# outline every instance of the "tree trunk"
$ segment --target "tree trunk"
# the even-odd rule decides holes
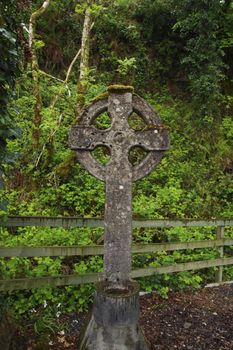
[[[45,11],[49,5],[50,0],[46,0],[40,8],[31,14],[29,25],[29,46],[31,50],[31,65],[32,69],[33,89],[33,95],[35,99],[34,109],[34,113],[33,128],[34,126],[32,137],[34,149],[38,149],[40,144],[40,129],[41,121],[42,117],[41,116],[42,102],[40,90],[40,77],[38,61],[36,52],[35,41],[35,27],[37,18],[41,16]]]
[[[85,95],[87,83],[88,73],[89,63],[90,41],[90,33],[92,25],[91,16],[91,12],[89,8],[87,8],[85,12],[84,22],[83,27],[81,45],[80,66],[80,70],[79,77],[77,85],[77,104],[76,113],[77,117],[79,116],[82,109],[85,103]]]
[[[67,72],[67,76],[66,77],[65,82],[67,82],[72,68],[74,63],[80,54],[80,71],[77,84],[77,92],[76,115],[77,120],[85,104],[85,94],[87,86],[88,71],[89,65],[90,40],[90,34],[93,24],[91,16],[91,12],[89,8],[86,8],[83,26],[81,43],[81,47],[79,51],[72,62]],[[72,150],[69,155],[62,163],[57,166],[56,172],[61,179],[67,179],[73,167],[76,162],[76,153]]]

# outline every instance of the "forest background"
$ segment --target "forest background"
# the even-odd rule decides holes
[[[133,214],[135,218],[163,219],[190,218],[201,219],[233,217],[233,83],[233,8],[231,0],[105,0],[88,1],[68,0],[33,1],[27,0],[2,0],[0,6],[0,166],[1,216],[20,215],[102,217],[104,212],[104,185],[86,172],[76,160],[73,152],[69,150],[67,138],[70,127],[75,123],[82,108],[96,97],[106,92],[109,84],[125,84],[134,86],[135,92],[145,98],[160,115],[162,120],[170,129],[171,146],[160,164],[150,175],[134,184],[133,193]],[[93,285],[84,285],[79,287],[49,288],[3,294],[2,297],[17,315],[26,314],[45,305],[46,312],[62,311],[85,310],[92,297]],[[102,268],[102,257],[93,256],[81,260],[77,258],[16,258],[0,260],[0,278],[12,278],[53,275],[75,272],[80,274],[90,271],[99,272]],[[86,245],[101,242],[103,229],[54,229],[33,227],[13,231],[1,229],[0,244],[5,246],[28,245]],[[213,279],[214,269],[185,272],[171,275],[154,276],[140,279],[142,289],[149,291],[155,289],[165,297],[171,288],[197,287]],[[201,240],[214,237],[215,233],[212,228],[174,228],[168,229],[134,229],[134,242],[152,242]],[[133,267],[155,266],[216,257],[218,253],[212,249],[138,255],[133,257]],[[106,149],[96,149],[92,155],[103,164],[110,158]],[[96,127],[107,128],[110,122],[109,117],[105,114],[95,120]],[[140,149],[133,149],[130,155],[131,162],[135,164],[145,155]],[[133,128],[143,127],[142,122],[137,115],[129,121]],[[225,279],[233,278],[233,267],[224,268]],[[226,235],[233,237],[233,231],[228,229]]]

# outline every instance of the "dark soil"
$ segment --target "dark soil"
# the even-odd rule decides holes
[[[142,296],[140,300],[141,304],[141,327],[150,345],[150,349],[162,350],[179,349],[200,350],[204,349],[213,350],[233,350],[233,285],[224,285],[219,287],[207,288],[201,290],[181,292],[172,292],[166,301],[154,293]],[[40,335],[35,335],[33,330],[29,328],[27,332],[23,334],[20,330],[16,333],[10,350],[45,350],[49,349],[64,350],[78,350],[76,345],[82,328],[87,318],[87,314],[74,314],[63,317],[58,321],[66,325],[64,331],[62,330],[54,334]]]
[[[162,350],[173,349],[189,349],[228,350],[233,349],[233,285],[217,287],[218,288],[207,288],[193,292],[177,293],[171,293],[168,300],[164,301],[154,293],[143,297],[141,301],[141,324],[145,335],[150,344],[150,349]]]

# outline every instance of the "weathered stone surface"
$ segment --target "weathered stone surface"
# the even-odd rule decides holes
[[[149,350],[143,335],[138,326],[139,312],[139,285],[135,282],[127,282],[120,290],[112,289],[110,282],[100,282],[97,286],[94,303],[93,314],[86,330],[85,335],[79,345],[79,350]]]
[[[78,159],[91,174],[106,182],[105,227],[104,264],[104,277],[116,285],[130,278],[131,264],[131,254],[132,212],[131,208],[132,196],[131,186],[133,181],[137,180],[148,174],[162,158],[164,152],[168,147],[168,130],[162,126],[160,119],[149,105],[141,98],[129,92],[115,89],[110,93],[108,98],[104,98],[93,103],[84,111],[80,118],[80,125],[74,126],[70,132],[69,143],[72,149],[76,150]],[[111,151],[111,159],[105,167],[101,165],[91,156],[90,152],[97,146],[105,146]],[[149,152],[145,159],[135,167],[129,162],[129,151],[133,146],[138,146],[143,148]],[[93,124],[96,117],[107,110],[112,122],[111,127],[105,130],[98,130]],[[146,130],[136,131],[131,128],[128,123],[128,117],[135,111],[144,121],[148,127]]]
[[[78,346],[78,350],[148,350],[148,346],[142,333],[138,326],[133,326],[131,325],[119,327],[105,327],[98,325],[92,315],[92,317],[87,327],[84,337],[82,338],[82,342]]]
[[[105,167],[101,165],[91,156],[90,151],[92,149],[85,149],[82,147],[82,142],[81,133],[85,131],[77,131],[77,129],[83,130],[83,126],[89,127],[96,132],[96,135],[100,134],[100,136],[104,135],[111,130],[104,131],[96,129],[92,125],[96,117],[102,113],[108,111],[108,98],[104,96],[104,98],[93,102],[90,106],[85,109],[79,119],[80,124],[72,128],[69,137],[70,148],[77,151],[77,156],[80,162],[90,173],[101,181],[105,181],[105,176],[106,174]],[[147,102],[138,96],[136,95],[132,95],[132,110],[142,117],[146,124],[150,127],[158,128],[159,132],[164,134],[164,149],[161,148],[149,153],[142,163],[132,168],[132,180],[136,181],[150,173],[159,162],[161,160],[165,150],[168,149],[168,129],[163,127],[162,123],[158,116]],[[144,136],[147,137],[147,132],[152,130],[145,130]],[[99,140],[98,145],[105,145]],[[112,147],[110,142],[110,152]],[[154,140],[158,139],[154,136]],[[132,130],[129,131],[137,133]],[[127,124],[127,130],[129,127]],[[112,130],[113,124],[111,128]]]
[[[107,327],[122,326],[126,324],[137,324],[139,317],[139,304],[138,300],[139,290],[139,284],[135,281],[127,281],[119,288],[113,288],[111,282],[103,281],[96,284],[96,291],[94,304],[93,311],[93,316],[97,323]]]
[[[97,285],[92,317],[81,343],[79,350],[147,350],[148,348],[138,326],[139,310],[139,291],[138,284],[130,280],[131,266],[132,220],[132,182],[145,176],[152,171],[161,159],[168,146],[168,129],[163,126],[158,116],[144,100],[133,94],[131,89],[113,86],[109,91],[109,95],[95,101],[83,112],[80,118],[80,125],[74,126],[71,130],[69,137],[70,148],[76,151],[80,163],[93,175],[106,183],[105,222],[104,261],[104,280]],[[101,165],[92,157],[91,152],[98,146],[104,146],[108,148],[111,154],[111,159],[105,166]],[[129,152],[135,145],[143,148],[149,153],[139,165],[133,166],[129,160]],[[111,118],[111,127],[104,130],[97,129],[93,124],[95,119],[102,113],[106,111]],[[142,130],[137,131],[129,127],[128,119],[133,112],[137,113],[144,121],[147,127]]]

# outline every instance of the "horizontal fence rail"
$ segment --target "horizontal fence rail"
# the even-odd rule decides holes
[[[164,251],[186,250],[206,248],[211,248],[216,249],[219,253],[219,258],[215,259],[200,261],[196,261],[174,264],[170,266],[165,266],[151,267],[133,270],[131,276],[135,278],[167,273],[179,272],[212,267],[218,267],[216,278],[217,282],[222,282],[223,266],[233,265],[233,257],[224,258],[224,247],[229,246],[233,246],[233,238],[224,238],[224,226],[233,226],[233,219],[226,219],[224,220],[210,220],[206,221],[202,220],[133,220],[133,227],[138,228],[152,228],[159,227],[163,228],[178,227],[216,227],[216,239],[200,241],[182,242],[172,242],[149,244],[136,244],[132,246],[132,253],[138,254],[143,253],[154,253]],[[46,287],[55,287],[67,285],[77,285],[85,283],[92,283],[101,279],[101,273],[87,273],[83,275],[75,274],[43,277],[10,279],[0,280],[0,291],[8,291]],[[43,257],[50,256],[54,257],[59,256],[78,256],[103,255],[103,245],[91,245],[89,246],[57,246],[37,247],[33,246],[21,247],[0,247],[0,257],[6,258],[15,257],[35,257],[39,256]],[[0,226],[8,228],[13,227],[50,227],[54,228],[59,227],[67,228],[72,227],[104,227],[104,222],[102,219],[66,217],[27,217],[11,216],[6,220],[0,222]]]
[[[86,283],[93,283],[99,281],[102,277],[101,273],[88,273],[84,275],[73,274],[69,275],[63,275],[52,277],[26,278],[0,280],[0,291],[10,291],[17,290],[38,288],[45,287],[55,287],[69,285],[78,285]],[[218,267],[225,266],[233,264],[233,258],[223,258],[219,259],[215,259],[203,261],[199,261],[176,264],[169,266],[155,267],[151,267],[133,270],[130,277],[135,278],[150,276],[154,274],[159,274],[179,272],[213,267]]]
[[[92,245],[88,246],[59,246],[37,247],[0,247],[0,257],[38,257],[38,256],[42,257],[54,256],[52,257],[69,256],[82,256],[99,255],[103,255],[103,246],[99,245]],[[218,239],[220,240],[199,241],[176,243],[166,243],[144,244],[136,244],[132,246],[132,253],[154,253],[164,251],[187,250],[192,249],[211,248],[215,248],[225,246],[233,246],[233,239]]]
[[[104,227],[104,220],[97,218],[89,218],[67,217],[51,217],[29,216],[22,217],[20,216],[9,216],[7,220],[0,220],[0,226],[7,227],[25,227],[29,226],[44,227],[54,227],[52,228],[61,227],[65,228],[74,227]],[[148,220],[138,219],[132,221],[133,227],[136,228],[149,228],[162,227],[160,228],[169,227],[198,227],[211,226],[215,227],[220,226],[233,226],[233,219],[213,220],[185,220]]]

